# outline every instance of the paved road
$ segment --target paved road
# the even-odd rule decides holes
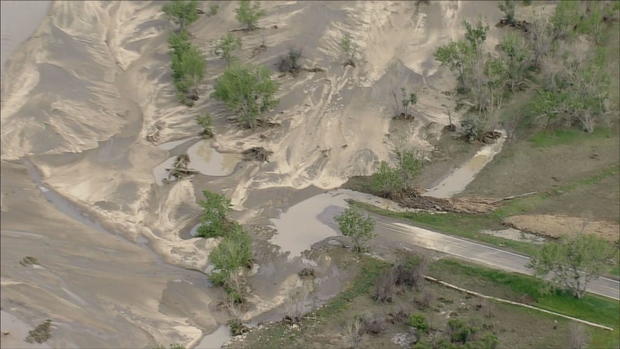
[[[372,214],[376,221],[376,233],[383,237],[406,244],[418,246],[446,253],[463,259],[488,265],[503,270],[531,275],[532,271],[526,267],[529,257],[506,251],[487,245],[409,225],[396,219]],[[615,299],[620,301],[620,283],[612,279],[602,277],[591,282],[588,287],[589,292]]]

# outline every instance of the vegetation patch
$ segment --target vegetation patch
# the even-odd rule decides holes
[[[519,302],[523,302],[552,311],[616,328],[620,328],[620,305],[617,301],[591,294],[585,294],[580,300],[568,292],[550,290],[547,284],[544,280],[535,277],[514,273],[505,272],[451,259],[441,259],[429,265],[429,275],[444,281],[485,294],[508,299]]]
[[[271,79],[271,72],[266,68],[262,66],[231,64],[226,70],[221,77],[216,80],[215,86],[215,90],[212,95],[216,99],[224,102],[229,109],[237,114],[240,121],[249,128],[254,128],[257,124],[257,117],[261,114],[277,105],[278,101],[274,96],[278,89],[278,84]]]
[[[29,331],[28,335],[25,339],[26,342],[31,343],[38,343],[40,344],[46,342],[51,336],[51,326],[52,320],[48,319],[43,322],[35,327],[34,329]]]

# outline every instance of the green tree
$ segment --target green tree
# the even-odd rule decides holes
[[[209,255],[209,262],[213,265],[214,269],[209,277],[212,282],[219,286],[223,286],[233,303],[243,303],[243,291],[245,283],[245,274],[244,269],[250,267],[252,262],[252,244],[250,236],[237,224],[234,224],[232,230],[218,245]]]
[[[236,58],[233,53],[241,48],[241,42],[240,38],[236,37],[232,33],[228,33],[223,37],[219,40],[215,48],[215,54],[224,59],[229,66]]]
[[[552,284],[559,288],[567,290],[575,297],[580,298],[585,294],[589,282],[598,277],[605,268],[605,264],[616,252],[608,241],[603,240],[592,234],[579,234],[574,237],[564,238],[557,242],[546,243],[541,250],[531,258],[529,267],[533,269],[537,275],[542,276],[550,275]]]
[[[241,0],[239,8],[236,9],[236,18],[239,22],[241,24],[245,26],[246,30],[253,30],[257,28],[257,24],[259,19],[265,15],[265,11],[260,8],[260,4],[257,2],[252,3],[248,0]]]
[[[205,190],[203,193],[206,199],[199,203],[203,209],[203,213],[201,217],[201,224],[198,228],[197,232],[199,236],[206,238],[225,236],[231,228],[234,223],[228,221],[226,217],[231,207],[230,200],[222,195]]]
[[[375,223],[373,219],[368,216],[363,216],[357,208],[349,207],[340,215],[335,218],[343,235],[351,238],[353,242],[353,250],[356,252],[363,252],[366,248],[365,246],[367,242],[375,236],[374,229]]]
[[[186,26],[194,22],[198,19],[198,8],[197,10],[198,0],[173,0],[173,1],[163,6],[162,10],[175,24],[179,25],[180,30],[183,31]]]
[[[177,90],[181,93],[180,98],[183,102],[188,97],[193,100],[198,100],[198,93],[197,88],[204,76],[205,66],[206,64],[201,52],[195,46],[189,46],[188,48],[181,51],[174,50],[172,56],[172,63],[173,77]]]
[[[468,47],[464,41],[460,41],[456,42],[451,42],[444,46],[438,48],[434,55],[435,59],[443,66],[445,66],[455,73],[457,76],[458,85],[457,90],[465,90],[465,75],[467,66],[469,62],[468,58],[469,58],[472,52],[469,46]]]
[[[528,73],[531,66],[532,58],[532,53],[526,43],[520,35],[516,33],[511,32],[506,34],[499,45],[503,60],[507,66],[505,70],[508,86],[511,92],[514,92],[525,87],[528,80]]]
[[[256,120],[258,115],[268,110],[277,105],[278,101],[274,96],[278,89],[278,84],[271,79],[271,72],[266,68],[262,66],[232,64],[216,82],[213,97],[225,103],[229,109],[238,114],[239,118],[247,127],[252,128],[256,126]]]

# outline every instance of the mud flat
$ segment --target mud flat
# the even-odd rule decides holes
[[[226,153],[221,153],[214,149],[210,141],[203,140],[198,142],[190,147],[187,152],[190,160],[189,168],[190,168],[208,176],[226,176],[231,174],[235,168],[236,164],[241,160],[240,154]]]
[[[0,63],[2,75],[5,69],[5,65],[15,50],[34,33],[46,15],[50,7],[51,1],[47,0],[40,1],[0,1],[1,25],[1,30],[2,35],[0,41],[1,42],[0,49],[1,55]]]
[[[2,81],[1,143],[2,147],[2,309],[33,327],[49,316],[54,322],[51,347],[141,347],[174,343],[194,345],[225,322],[229,316],[215,307],[223,292],[210,287],[203,272],[208,264],[208,253],[218,243],[214,239],[181,238],[181,229],[192,225],[200,214],[198,193],[207,188],[227,194],[245,221],[274,219],[277,232],[271,241],[281,247],[281,251],[260,238],[255,239],[260,267],[250,281],[256,293],[249,300],[253,308],[241,317],[248,321],[280,307],[298,290],[306,288],[297,275],[299,268],[316,262],[320,281],[307,289],[325,298],[336,293],[344,277],[331,270],[329,259],[319,256],[305,264],[299,255],[321,240],[337,234],[332,219],[344,206],[344,195],[329,193],[297,203],[298,195],[337,187],[353,175],[371,175],[379,162],[390,160],[391,92],[407,85],[420,92],[417,122],[447,124],[447,116],[439,106],[449,99],[441,93],[455,82],[439,74],[431,54],[438,45],[460,34],[462,19],[476,19],[481,12],[499,18],[494,2],[439,2],[417,7],[413,2],[261,2],[267,14],[261,21],[261,30],[242,34],[244,61],[270,66],[295,43],[303,47],[308,66],[323,66],[326,72],[278,77],[280,104],[270,116],[280,126],[250,131],[237,128],[228,121],[232,115],[207,95],[214,80],[225,67],[207,49],[208,71],[199,101],[190,109],[178,104],[170,76],[167,38],[171,28],[161,12],[161,2],[54,2],[36,34],[12,54],[21,64],[9,64]],[[238,162],[236,155],[218,152],[205,140],[189,148],[190,166],[204,174],[158,187],[162,164],[187,144],[170,142],[193,137],[200,131],[194,117],[206,110],[213,115],[218,148],[237,153],[256,146],[275,152],[268,162]],[[234,12],[237,2],[223,2],[217,16],[201,18],[189,28],[198,47],[210,48],[220,36],[238,27]],[[350,33],[361,51],[357,68],[343,67],[337,46],[344,33]],[[40,172],[40,180],[31,179],[23,162],[27,158]],[[42,269],[18,264],[26,256],[36,257]],[[145,139],[157,124],[159,148]],[[250,52],[264,41],[268,49],[252,57]],[[279,218],[271,207],[274,201],[285,213]],[[427,141],[414,136],[410,143],[423,147]],[[492,28],[488,42],[494,44]]]

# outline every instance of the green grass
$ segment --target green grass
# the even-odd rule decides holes
[[[549,147],[558,145],[582,143],[589,140],[601,138],[611,138],[615,133],[609,128],[596,128],[591,134],[577,129],[561,129],[546,131],[541,131],[533,135],[529,140],[535,147]]]
[[[532,305],[552,311],[616,328],[620,328],[620,302],[591,294],[588,294],[581,299],[577,299],[566,293],[560,292],[544,292],[546,283],[542,280],[535,277],[492,269],[450,259],[443,259],[432,263],[429,269],[430,274],[448,282],[452,282],[451,278],[456,276],[460,278],[465,277],[469,287],[477,285],[483,289],[477,291],[484,293],[484,281],[505,287],[508,295],[518,301],[522,295],[534,300]]]

